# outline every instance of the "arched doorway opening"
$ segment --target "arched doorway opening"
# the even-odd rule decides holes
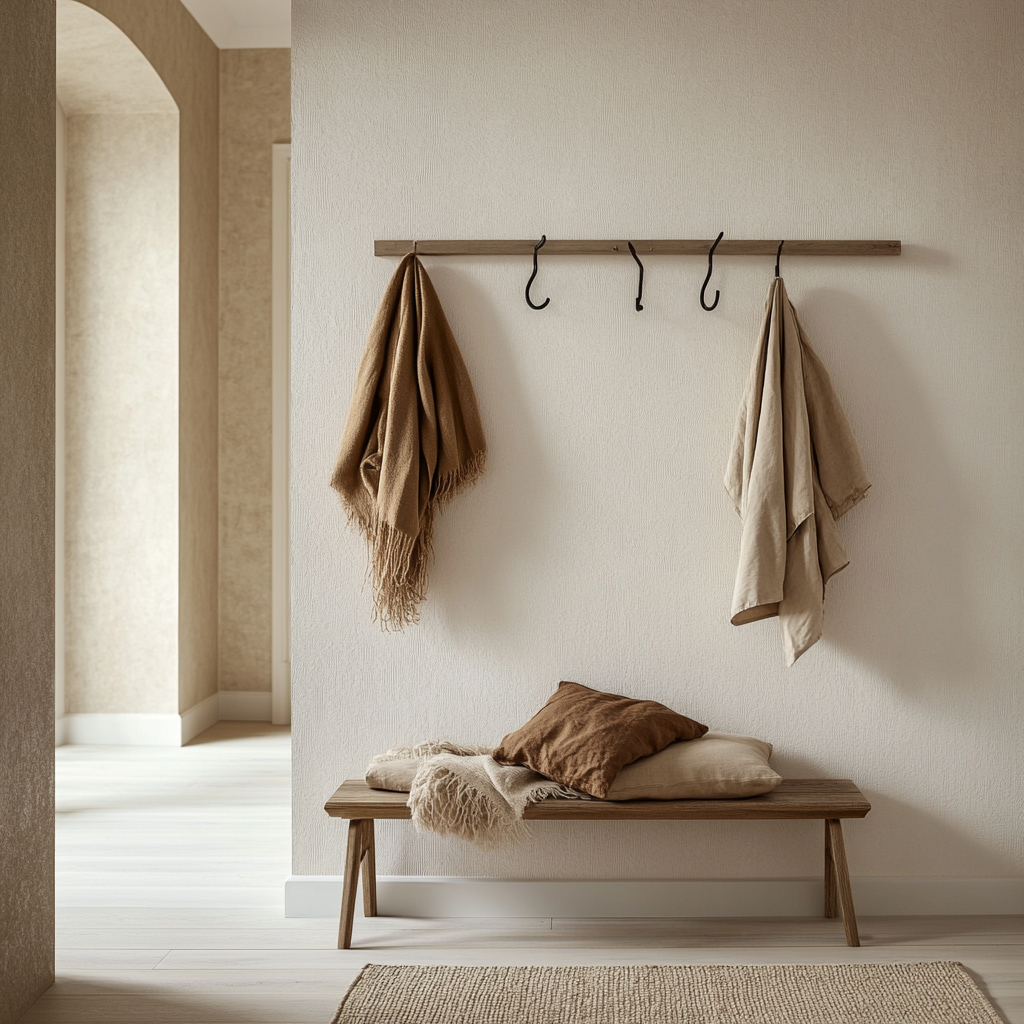
[[[58,451],[57,714],[63,718],[61,742],[165,742],[167,716],[178,712],[179,444],[179,115],[177,105],[156,71],[123,32],[96,11],[72,0],[57,0],[58,194],[63,196],[62,226],[58,223],[58,274],[63,269],[63,289],[58,282]]]

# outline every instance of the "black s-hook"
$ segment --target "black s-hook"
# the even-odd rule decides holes
[[[537,310],[545,308],[550,303],[550,298],[546,298],[540,305],[536,304],[531,300],[530,293],[531,286],[538,273],[538,259],[537,255],[538,251],[546,242],[546,236],[542,235],[540,239],[534,247],[533,254],[533,272],[526,286],[525,293],[526,300],[530,308]]]
[[[643,287],[644,268],[631,241],[627,243],[631,254],[639,268],[639,276],[638,291],[635,303],[635,308],[637,312],[642,311],[644,307],[641,303]]]
[[[716,290],[714,302],[709,306],[705,301],[705,291],[710,280],[712,272],[712,264],[713,254],[717,246],[723,237],[724,232],[720,232],[716,240],[712,245],[708,254],[708,270],[700,294],[700,301],[702,308],[706,311],[711,311],[715,309],[718,303],[720,296],[720,292]]]
[[[781,253],[785,240],[781,240],[777,251],[777,255],[775,269],[775,276],[777,279],[780,275],[780,261]]]

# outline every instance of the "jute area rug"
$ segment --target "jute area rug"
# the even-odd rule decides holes
[[[366,966],[347,992],[332,1024],[981,1024],[1002,1024],[1002,1020],[958,962],[899,964],[728,966],[526,967]]]

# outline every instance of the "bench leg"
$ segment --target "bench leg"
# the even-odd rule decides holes
[[[835,918],[838,914],[836,899],[836,885],[835,868],[832,851],[829,823],[827,819],[824,823],[824,917],[829,918]]]
[[[827,819],[826,826],[828,830],[831,855],[834,867],[835,889],[844,924],[847,946],[860,945],[842,831],[840,819]]]
[[[364,917],[372,917],[377,916],[377,902],[375,856],[374,829],[374,819],[367,819],[362,822],[363,826],[362,884],[364,912]]]
[[[343,880],[343,889],[339,928],[338,949],[351,949],[351,939],[360,866],[365,852],[365,825],[369,823],[372,829],[372,821],[354,819],[349,821],[347,852]]]

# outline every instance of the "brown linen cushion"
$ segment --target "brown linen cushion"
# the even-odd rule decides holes
[[[492,755],[499,764],[523,764],[545,776],[599,798],[604,798],[621,769],[637,759],[658,752],[674,741],[695,739],[706,733],[708,727],[677,713],[655,701],[634,699],[598,691],[574,682],[563,681],[542,709],[522,727],[504,738]]]
[[[784,780],[767,765],[773,745],[747,736],[709,732],[701,738],[687,743],[673,743],[657,753],[640,759],[622,769],[607,793],[606,799],[614,801],[736,798],[753,796],[772,791]]]

